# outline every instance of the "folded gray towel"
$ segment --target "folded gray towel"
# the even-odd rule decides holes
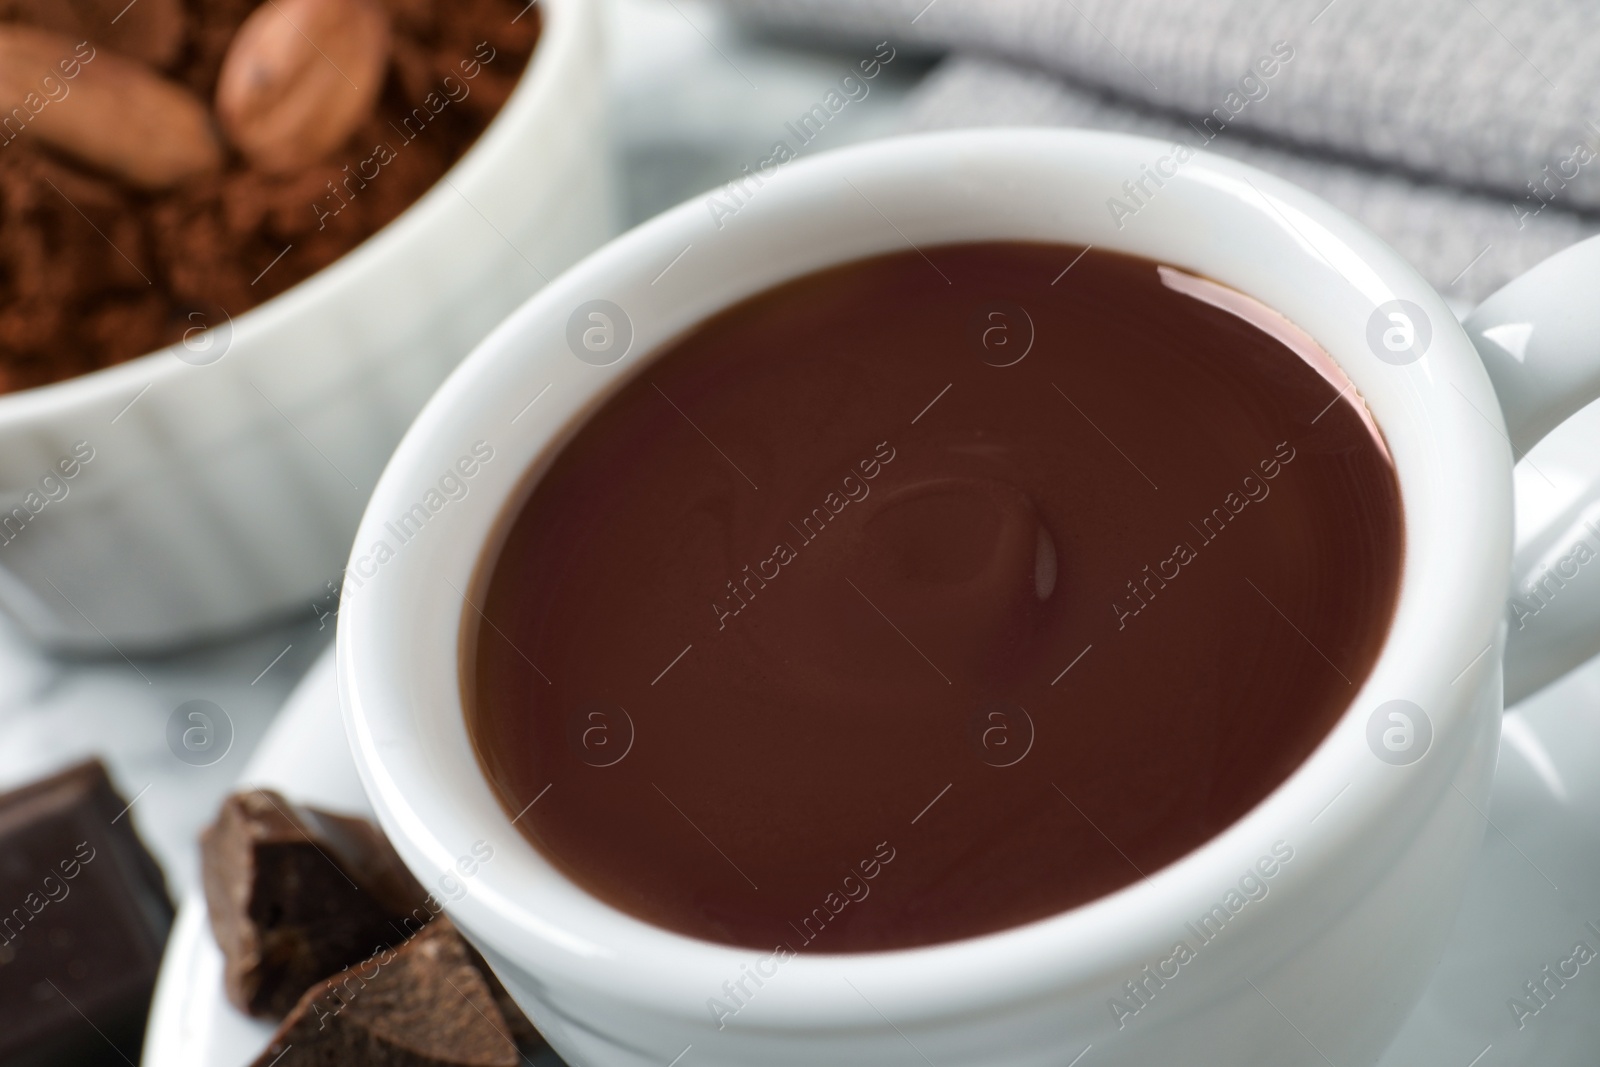
[[[1544,257],[1600,228],[1600,5],[1544,0],[1514,6],[1482,0],[1344,0],[1265,4],[1256,0],[723,0],[745,16],[771,27],[898,41],[956,52],[916,92],[909,121],[917,128],[1007,124],[1059,124],[1126,130],[1189,143],[1260,166],[1309,188],[1366,223],[1408,257],[1457,306],[1470,304]]]
[[[1283,146],[1240,137],[1228,138],[1225,131],[1210,143],[1215,151],[1279,175],[1313,191],[1369,226],[1416,266],[1445,297],[1464,310],[1532,265],[1600,228],[1596,220],[1553,208],[1518,220],[1506,200],[1440,184],[1419,182],[1402,175],[1293,153]],[[1038,72],[987,59],[954,58],[941,65],[917,91],[910,118],[911,127],[924,129],[1003,124],[1064,125],[1113,129],[1197,145],[1204,141],[1200,132],[1183,120],[1122,105]]]

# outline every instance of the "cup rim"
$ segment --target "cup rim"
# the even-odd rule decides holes
[[[1387,810],[1447,791],[1451,770],[1467,757],[1490,685],[1498,708],[1498,655],[1485,655],[1503,638],[1500,610],[1510,562],[1510,456],[1496,398],[1470,341],[1438,294],[1396,253],[1343,213],[1286,181],[1231,160],[1202,156],[1185,164],[1186,196],[1227,206],[1300,256],[1293,269],[1330,284],[1338,275],[1371,306],[1396,297],[1415,302],[1433,322],[1432,348],[1385,387],[1373,366],[1360,365],[1345,326],[1340,345],[1292,314],[1355,380],[1370,407],[1380,399],[1400,422],[1377,417],[1394,449],[1407,517],[1405,574],[1390,631],[1377,663],[1331,732],[1301,766],[1243,817],[1184,857],[1122,889],[1048,918],[974,938],[887,952],[801,955],[784,966],[790,994],[782,1011],[755,1017],[771,1026],[878,1025],[882,1017],[922,1019],[1039,997],[1112,974],[1133,977],[1171,930],[1160,922],[1224,888],[1284,828],[1320,806],[1299,885],[1338,875],[1337,853],[1370,834]],[[415,724],[461,716],[459,683],[448,707],[414,705],[423,672],[442,669],[437,651],[418,648],[405,597],[428,566],[475,564],[482,546],[460,543],[397,560],[383,582],[355,591],[340,613],[337,642],[341,703],[357,764],[380,820],[414,872],[448,871],[455,853],[438,828],[469,809],[440,785],[441,767],[458,768],[460,753],[429,751]],[[565,983],[676,1018],[692,1005],[673,978],[734,977],[761,952],[691,939],[599,905],[580,920],[550,904],[568,883],[559,875],[515,880],[498,872],[481,874],[448,908],[460,927],[550,988]],[[529,300],[467,358],[412,425],[371,498],[350,562],[380,533],[384,516],[402,510],[429,472],[447,463],[470,413],[500,402],[484,395],[495,374],[562,357],[549,345],[574,305],[653,274],[705,231],[706,209],[698,197],[616,238]],[[854,177],[868,194],[888,185],[982,183],[1004,162],[1043,178],[1122,164],[1171,154],[1167,142],[1098,131],[1014,128],[919,134],[822,153],[783,167],[745,209],[769,219],[797,204],[838,204],[837,179]],[[1437,707],[1432,760],[1410,775],[1372,758],[1358,716],[1386,693]],[[569,415],[515,430],[516,439],[540,438],[535,457],[557,451],[571,427],[660,348],[631,354],[625,374],[586,371]],[[1233,237],[1173,205],[1153,213],[1195,227],[1183,240],[1216,243],[1219,258],[1246,254],[1222,245]],[[685,320],[693,322],[769,281],[729,283]],[[1306,297],[1269,299],[1253,287],[1211,274],[1286,313],[1311,305]],[[537,852],[499,813],[521,872]],[[847,964],[852,978],[875,991],[871,1012],[838,979]],[[1429,494],[1424,528],[1413,525],[1414,494]],[[1112,237],[1107,246],[1146,255],[1134,242]],[[1436,544],[1453,524],[1459,539],[1445,550]],[[1444,400],[1453,389],[1468,403],[1453,408]],[[1139,239],[1160,244],[1177,240],[1160,234]],[[456,632],[472,610],[462,603]]]
[[[572,7],[586,0],[538,0],[543,23],[533,51],[510,96],[473,143],[432,185],[388,222],[338,258],[278,294],[236,316],[228,316],[236,344],[255,336],[269,336],[284,323],[339,299],[342,291],[360,277],[367,264],[388,258],[404,247],[413,232],[430,227],[446,210],[447,179],[472,186],[484,168],[493,165],[492,142],[512,132],[530,116],[555,105],[563,57],[578,55],[584,40]],[[67,412],[106,403],[194,367],[173,356],[171,345],[63,379],[0,394],[0,423],[20,423],[48,419]]]

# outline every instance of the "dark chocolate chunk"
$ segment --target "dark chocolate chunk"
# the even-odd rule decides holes
[[[516,1067],[522,1060],[484,974],[479,971],[468,947],[447,919],[439,918],[402,945],[385,951],[306,990],[252,1067],[310,1067],[317,1064],[345,1067]]]
[[[463,943],[473,962],[481,973],[489,988],[491,995],[506,1021],[508,1033],[520,1049],[526,1053],[546,1049],[546,1041],[510,995],[478,950],[463,938]]]
[[[9,1067],[137,1062],[150,998],[173,913],[162,873],[137,836],[125,800],[113,786],[98,760],[84,763],[0,797],[0,1062]]]
[[[226,960],[225,983],[228,996],[240,1008],[254,1015],[283,1016],[311,984],[399,943],[434,917],[425,892],[407,871],[383,835],[367,820],[334,815],[294,805],[270,790],[255,790],[228,797],[215,823],[201,835],[202,874],[212,929]]]

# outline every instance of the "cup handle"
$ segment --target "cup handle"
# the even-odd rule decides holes
[[[1600,395],[1600,239],[1587,239],[1541,262],[1487,298],[1463,323],[1487,370],[1501,404],[1514,457],[1519,459],[1549,432]],[[1597,462],[1590,484],[1568,508],[1523,542],[1514,559],[1507,611],[1509,626],[1505,663],[1505,705],[1510,707],[1600,652],[1600,590],[1568,589],[1592,571],[1600,574],[1600,466]]]

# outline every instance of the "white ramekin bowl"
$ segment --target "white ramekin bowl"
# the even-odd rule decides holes
[[[599,0],[541,0],[544,30],[525,76],[484,135],[439,183],[387,227],[328,268],[198,340],[73,379],[0,397],[0,606],[36,641],[62,652],[160,650],[292,611],[310,618],[331,613],[353,530],[385,460],[419,407],[451,369],[509,310],[612,232],[615,206],[606,144]]]
[[[1498,734],[1511,532],[1510,458],[1496,397],[1473,345],[1437,294],[1390,248],[1328,204],[1263,172],[1203,154],[1174,169],[1171,144],[1085,131],[1002,130],[924,135],[829,153],[766,173],[731,219],[692,201],[620,237],[543,290],[493,333],[442,387],[396,451],[358,531],[337,638],[341,699],[357,765],[385,830],[562,1055],[577,1067],[655,1067],[674,1062],[722,1067],[812,1067],[816,1064],[1011,1067],[1091,1065],[1372,1063],[1406,1014],[1446,939],[1482,829]],[[786,961],[723,1029],[709,1003],[765,955],[689,939],[621,914],[573,885],[522,837],[483,779],[463,721],[459,656],[476,566],[503,510],[586,414],[686,328],[745,296],[815,269],[875,253],[985,238],[1055,240],[1140,254],[1221,280],[1278,309],[1317,338],[1349,375],[1389,440],[1405,500],[1405,571],[1387,646],[1340,721],[1304,765],[1240,821],[1179,862],[1081,908],[993,935],[920,949],[846,956],[804,955]],[[1263,859],[1287,851],[1267,896],[1240,912],[1172,978],[1148,977]],[[409,512],[473,448],[493,450],[462,497],[436,510],[421,533],[397,545],[386,523]],[[1426,353],[1402,359],[1377,347],[1393,300],[1432,326]],[[581,360],[570,343],[600,300],[619,350]],[[1392,700],[1415,709],[1417,749],[1396,755],[1378,743]],[[1153,166],[1169,179],[1129,220],[1106,205]],[[909,839],[920,798],[907,798],[906,824],[872,833]],[[462,865],[489,845],[492,862]]]

